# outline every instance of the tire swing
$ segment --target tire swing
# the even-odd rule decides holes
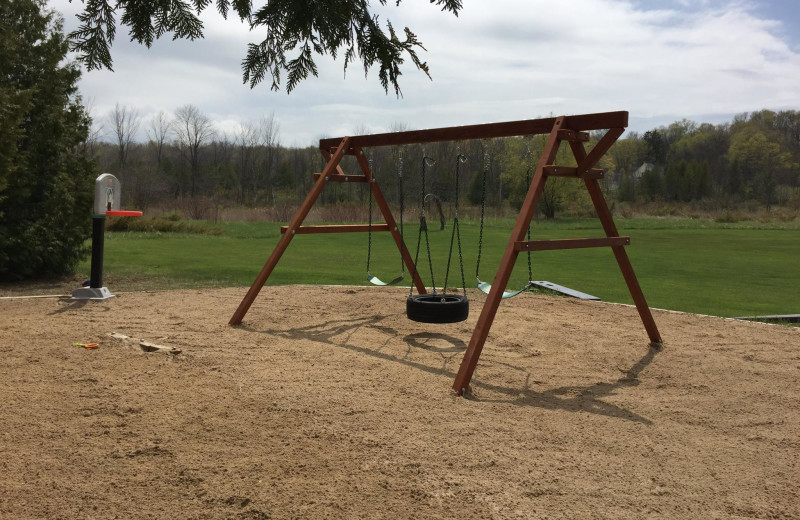
[[[431,277],[432,293],[428,294],[413,294],[413,281],[405,309],[409,320],[426,323],[454,323],[466,320],[469,314],[469,303],[466,293],[466,289],[458,214],[458,203],[460,164],[466,161],[466,156],[459,153],[456,160],[454,216],[444,285],[441,293],[437,293],[433,270],[425,208],[425,176],[427,167],[436,163],[433,159],[425,156],[423,151],[421,182],[422,187],[421,198],[420,225],[414,262],[415,275],[419,257],[423,232],[425,236],[425,242]],[[463,291],[463,295],[446,293],[454,245],[457,244]]]

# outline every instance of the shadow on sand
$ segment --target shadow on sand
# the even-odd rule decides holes
[[[403,339],[407,351],[401,356],[385,351],[387,344],[399,335],[396,329],[379,324],[389,316],[375,315],[371,317],[327,321],[321,324],[283,329],[254,329],[245,325],[237,326],[242,330],[294,340],[307,340],[323,343],[387,361],[400,363],[425,372],[451,379],[455,378],[455,372],[447,367],[460,364],[460,354],[467,348],[462,340],[446,334],[425,332],[406,335]],[[652,361],[660,350],[650,346],[645,355],[613,383],[601,382],[586,386],[564,386],[542,391],[533,390],[530,386],[530,373],[514,366],[505,364],[508,368],[526,373],[523,387],[507,387],[484,382],[477,378],[473,379],[471,386],[506,395],[514,399],[478,399],[469,392],[465,398],[487,402],[505,402],[518,406],[529,406],[552,410],[591,413],[651,425],[652,421],[620,406],[606,402],[600,399],[613,395],[618,389],[640,385],[639,376]],[[385,333],[386,339],[376,346],[366,347],[352,342],[352,336],[365,327]],[[416,348],[439,354],[441,362],[435,366],[410,359],[410,355]]]

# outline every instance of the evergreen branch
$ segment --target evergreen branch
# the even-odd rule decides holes
[[[203,38],[203,24],[198,15],[212,4],[226,20],[231,9],[254,31],[266,29],[267,35],[259,44],[248,44],[246,56],[242,61],[243,82],[253,88],[264,80],[268,72],[272,79],[271,89],[280,90],[282,72],[288,73],[286,89],[289,93],[310,74],[318,75],[314,55],[330,55],[335,61],[342,49],[344,54],[344,72],[357,59],[361,62],[366,77],[372,68],[377,66],[380,84],[388,94],[390,86],[397,96],[402,96],[398,80],[406,57],[430,78],[429,66],[419,58],[418,51],[426,49],[410,28],[405,28],[401,40],[388,19],[383,28],[377,16],[371,14],[368,0],[267,0],[254,12],[251,0],[85,0],[85,9],[78,17],[82,24],[70,36],[70,48],[80,53],[79,59],[90,69],[105,68],[113,70],[110,50],[115,34],[117,9],[121,11],[120,23],[129,27],[130,39],[150,47],[154,41],[168,32],[173,32],[173,40]],[[462,0],[429,0],[433,4],[457,16],[462,6]],[[286,55],[300,48],[296,58],[287,61]],[[386,5],[387,0],[378,0],[381,5]],[[398,7],[403,0],[395,0]]]
[[[78,15],[78,20],[82,22],[78,29],[69,34],[70,44],[70,50],[79,52],[79,60],[86,65],[88,70],[106,68],[113,71],[110,47],[114,39],[116,26],[114,15],[114,10],[105,0],[87,0],[85,11]]]

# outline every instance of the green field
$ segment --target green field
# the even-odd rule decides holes
[[[689,219],[618,219],[619,233],[632,236],[627,250],[649,304],[654,307],[723,316],[800,313],[800,226],[797,222],[764,224],[752,222],[725,224]],[[104,283],[114,290],[121,291],[250,285],[279,238],[279,223],[214,223],[225,231],[219,235],[123,232],[106,233]],[[297,235],[267,284],[365,284],[367,233]],[[532,255],[533,279],[550,281],[595,295],[606,301],[632,303],[610,248],[536,252]],[[481,265],[481,278],[491,282],[513,222],[506,220],[487,221]],[[576,219],[534,223],[534,239],[603,236],[596,219]],[[399,258],[388,233],[373,234],[372,273],[385,280],[395,277],[400,271]],[[467,287],[474,287],[479,225],[474,222],[462,222],[462,238]],[[444,279],[450,230],[430,232],[436,282],[440,287]],[[520,286],[527,278],[526,256],[521,254],[509,287]],[[406,243],[414,254],[418,226],[405,225]],[[456,262],[451,269],[449,285],[461,285]],[[427,284],[429,279],[423,246],[420,269]],[[78,270],[89,275],[88,259]]]

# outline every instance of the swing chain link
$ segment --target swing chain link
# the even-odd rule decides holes
[[[466,161],[466,156],[459,151],[456,160],[455,185],[455,198],[454,207],[453,230],[451,235],[451,239],[445,278],[443,289],[443,294],[447,294],[447,291],[454,239],[458,238],[458,247],[459,261],[463,290],[466,298],[466,287],[465,276],[463,266],[463,257],[461,244],[459,218],[458,214],[459,204],[459,192],[460,164]]]
[[[479,272],[482,248],[485,214],[486,201],[487,179],[488,171],[490,162],[489,153],[485,151],[484,154],[484,165],[482,175],[481,204],[478,251],[477,253],[476,272],[476,279],[480,280]]]
[[[491,164],[491,158],[489,153],[484,151],[484,165],[482,177],[481,200],[481,205],[478,248],[476,267],[476,278],[480,283],[480,264],[482,253],[483,236],[485,216],[487,181],[488,174]],[[525,288],[527,289],[533,285],[532,262],[531,251],[528,249],[527,254],[528,280]],[[531,167],[533,155],[528,144],[527,155],[529,163],[526,172],[526,184],[528,190],[530,188],[531,178]],[[531,241],[531,226],[529,225],[527,232],[527,240]],[[486,150],[486,145],[484,142],[484,150]]]
[[[370,183],[368,186],[369,190],[368,197],[368,241],[367,264],[367,277],[371,276],[370,269],[371,252],[372,234],[372,202],[373,196],[371,187],[372,178],[370,178]],[[369,166],[370,176],[373,176],[373,159],[371,154],[368,162]]]
[[[437,293],[433,270],[428,228],[426,219],[425,204],[426,172],[426,166],[435,164],[435,160],[427,156],[423,150],[422,170],[421,181],[421,196],[422,202],[420,220],[420,233],[424,230],[426,247],[431,278],[431,284],[434,296]]]
[[[398,177],[399,200],[400,206],[400,221],[399,223],[401,240],[404,246],[404,225],[403,221],[404,207],[404,198],[403,175],[403,159],[402,150],[399,152]],[[401,268],[401,273],[405,275],[405,263],[401,252],[400,258]]]
[[[459,151],[457,158],[455,186],[455,211],[454,224],[458,245],[459,260],[463,291],[466,298],[466,286],[462,248],[460,233],[460,225],[458,212],[459,206],[459,193],[460,171],[460,164],[466,163],[467,157]]]
[[[532,273],[532,267],[531,252],[529,248],[527,252],[528,279],[528,285],[531,285],[533,276]],[[531,178],[530,171],[531,173],[530,163],[526,172],[526,189],[530,189]],[[531,225],[529,224],[527,231],[527,239],[530,243],[531,239]]]
[[[423,148],[423,153],[421,177],[421,192],[420,225],[418,233],[416,250],[414,261],[414,270],[411,274],[411,281],[409,295],[413,295],[414,279],[417,275],[418,271],[418,259],[420,251],[421,242],[423,231],[425,236],[426,247],[431,278],[432,293],[436,295],[437,293],[433,270],[431,253],[425,211],[426,166],[435,164],[434,159],[427,156]]]

